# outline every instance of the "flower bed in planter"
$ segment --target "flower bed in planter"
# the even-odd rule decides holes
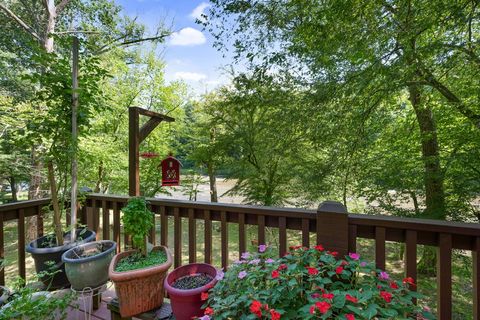
[[[339,319],[343,320],[366,319],[432,319],[436,318],[425,308],[414,305],[413,299],[423,297],[411,289],[414,285],[412,278],[406,278],[401,281],[392,280],[386,272],[374,268],[372,264],[360,260],[360,255],[351,253],[343,259],[338,259],[336,252],[325,251],[321,245],[312,248],[292,247],[291,252],[276,260],[270,258],[265,246],[261,245],[259,254],[243,254],[241,260],[236,262],[225,274],[224,279],[220,281],[210,291],[204,314],[200,319],[207,320],[211,318],[216,320],[227,319]]]

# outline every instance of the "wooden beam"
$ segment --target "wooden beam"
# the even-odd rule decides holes
[[[140,194],[139,165],[139,142],[140,144],[139,135],[139,108],[133,107],[129,109],[129,196],[139,196]]]
[[[140,128],[139,137],[139,143],[143,142],[148,135],[162,122],[162,119],[160,119],[157,117],[152,117]]]
[[[145,116],[147,116],[153,118],[157,118],[163,121],[169,122],[173,122],[176,120],[173,118],[168,116],[155,112],[137,107],[131,107],[137,109],[139,114]]]

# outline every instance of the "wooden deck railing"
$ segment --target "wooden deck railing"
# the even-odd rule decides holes
[[[373,239],[375,244],[375,261],[378,268],[385,269],[386,257],[386,241],[405,243],[405,275],[417,279],[417,245],[427,245],[436,247],[438,252],[437,279],[438,318],[442,320],[451,319],[452,311],[452,249],[459,249],[471,251],[473,264],[473,311],[474,319],[480,319],[480,225],[420,219],[412,219],[383,216],[348,214],[341,204],[334,202],[323,202],[317,211],[291,208],[278,208],[158,199],[149,199],[152,211],[160,217],[160,244],[167,245],[169,230],[168,226],[169,216],[173,221],[173,245],[174,265],[179,266],[182,262],[182,228],[188,228],[188,262],[197,262],[197,221],[203,221],[204,229],[204,245],[203,254],[205,262],[211,263],[213,250],[220,250],[221,264],[225,269],[229,262],[229,242],[228,223],[238,224],[238,254],[247,250],[247,225],[256,225],[258,243],[265,243],[267,227],[278,228],[279,255],[283,255],[288,249],[287,230],[298,230],[301,234],[301,245],[310,246],[310,236],[316,234],[316,243],[321,243],[327,248],[343,254],[356,251],[358,238]],[[118,244],[118,250],[129,241],[125,237],[121,240],[120,210],[126,203],[129,197],[98,194],[89,194],[79,216],[81,221],[97,232],[97,238],[110,239],[112,237]],[[11,220],[18,220],[18,274],[25,277],[25,217],[35,215],[41,216],[41,208],[49,203],[48,199],[28,201],[0,206],[0,257],[4,257],[4,231],[3,222]],[[220,222],[220,248],[214,248],[212,244],[212,221]],[[153,228],[150,235],[150,242],[155,242],[157,228]],[[43,224],[41,218],[38,227],[39,234],[43,234]],[[0,284],[5,283],[3,270],[0,274]]]

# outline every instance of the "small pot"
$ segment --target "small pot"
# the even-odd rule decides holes
[[[116,272],[115,268],[120,260],[138,251],[133,250],[126,251],[115,255],[109,266],[109,277],[114,284],[119,303],[119,311],[122,317],[130,317],[159,307],[163,304],[164,296],[164,281],[168,270],[172,264],[172,257],[170,252],[166,246],[155,246],[152,251],[159,250],[164,250],[168,260],[162,264],[150,267],[134,270],[122,272]]]
[[[175,269],[169,274],[165,280],[165,288],[169,296],[174,316],[178,320],[189,320],[193,317],[199,317],[203,316],[203,312],[202,305],[206,302],[201,300],[201,293],[206,292],[216,284],[217,269],[210,264],[198,263],[193,263],[191,264],[185,265]],[[203,273],[212,277],[212,281],[201,287],[193,289],[185,290],[175,288],[171,285],[178,279],[185,276],[198,274]]]
[[[53,235],[49,235],[41,237],[29,243],[26,247],[26,251],[32,255],[35,264],[36,272],[39,273],[52,270],[52,266],[46,262],[53,261],[55,270],[59,270],[61,272],[56,272],[53,277],[45,276],[40,279],[49,289],[56,289],[68,287],[70,284],[66,276],[64,263],[63,263],[61,258],[64,252],[80,244],[93,241],[96,235],[92,230],[87,230],[83,233],[81,232],[85,229],[78,228],[76,231],[77,236],[77,240],[71,244],[70,239],[70,231],[64,234],[64,246],[49,247],[45,248],[45,244],[48,243]]]
[[[82,290],[86,288],[97,288],[104,284],[108,281],[108,269],[112,259],[115,254],[117,245],[116,242],[109,240],[103,240],[82,244],[66,251],[62,256],[62,260],[65,264],[66,275],[71,284],[71,287],[76,290]],[[80,257],[86,253],[95,253],[97,254],[85,257]]]

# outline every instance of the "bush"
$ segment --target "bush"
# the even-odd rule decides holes
[[[326,251],[320,245],[313,248],[292,247],[291,252],[276,260],[270,258],[265,246],[260,246],[258,254],[243,253],[241,260],[236,262],[209,293],[203,320],[214,319],[344,319],[435,319],[427,307],[423,309],[413,304],[412,299],[421,297],[421,295],[409,289],[415,286],[412,278],[406,278],[401,281],[392,281],[386,272],[376,269],[370,264],[360,260],[360,255],[351,253],[343,259],[337,259],[337,253]]]
[[[145,257],[147,254],[147,246],[146,242],[147,236],[152,227],[154,226],[153,219],[154,214],[147,208],[147,201],[142,197],[134,197],[129,199],[128,204],[122,209],[123,215],[122,220],[124,227],[125,233],[131,236],[134,248],[139,249]]]

